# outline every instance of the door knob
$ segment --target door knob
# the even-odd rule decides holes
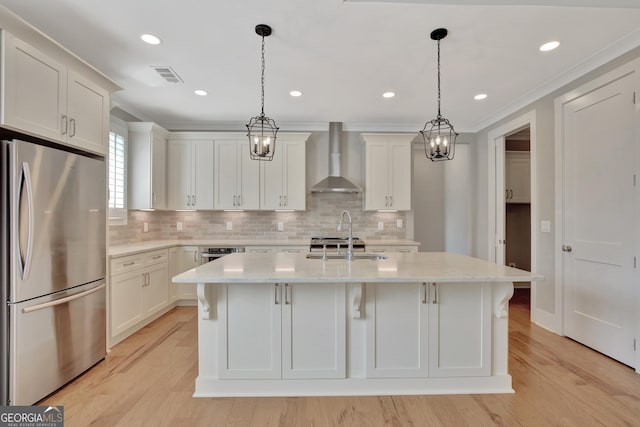
[[[567,252],[572,252],[572,247],[569,245],[562,245],[562,251]]]

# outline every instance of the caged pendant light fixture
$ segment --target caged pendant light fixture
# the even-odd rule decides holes
[[[426,123],[423,129],[419,132],[423,138],[426,157],[433,161],[438,161],[451,160],[454,158],[455,146],[455,142],[458,135],[455,131],[453,125],[445,118],[441,114],[441,90],[440,67],[440,41],[447,36],[448,32],[446,28],[440,28],[431,32],[430,38],[437,41],[437,97],[438,113],[436,118]]]
[[[255,31],[262,39],[262,45],[261,52],[262,56],[261,69],[261,114],[251,118],[249,123],[246,126],[248,131],[247,135],[249,140],[250,148],[250,157],[254,160],[272,160],[275,152],[276,135],[279,128],[276,126],[275,121],[264,114],[264,84],[265,62],[265,43],[264,38],[272,34],[272,30],[270,26],[264,24],[260,24],[255,27]]]

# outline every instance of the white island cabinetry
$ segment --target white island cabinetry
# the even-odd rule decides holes
[[[195,396],[339,395],[471,393],[511,393],[511,378],[507,371],[508,339],[508,302],[513,293],[512,281],[529,281],[541,278],[531,273],[456,254],[455,253],[388,253],[384,259],[325,260],[307,259],[304,254],[262,253],[232,254],[174,277],[173,282],[197,283],[199,307],[199,368]]]
[[[345,284],[294,283],[275,283],[269,286],[262,283],[222,284],[218,289],[218,308],[220,323],[218,339],[218,373],[220,379],[264,379],[345,378]]]

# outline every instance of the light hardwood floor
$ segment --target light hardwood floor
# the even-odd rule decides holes
[[[177,308],[115,347],[103,362],[40,404],[47,405],[65,405],[65,426],[332,426],[590,426],[640,426],[640,376],[631,369],[568,339],[558,336],[529,323],[528,297],[515,295],[510,308],[510,369],[516,394],[482,395],[255,398],[191,398],[197,371],[197,324],[195,307]]]

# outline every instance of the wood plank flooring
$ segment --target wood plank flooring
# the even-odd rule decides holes
[[[631,369],[566,338],[560,337],[529,323],[529,299],[518,290],[510,305],[510,369],[516,394],[482,395],[263,398],[191,398],[197,373],[197,331],[196,310],[192,307],[178,307],[115,347],[103,362],[75,381],[40,403],[44,405],[65,405],[65,426],[349,426],[640,426],[640,376]]]

